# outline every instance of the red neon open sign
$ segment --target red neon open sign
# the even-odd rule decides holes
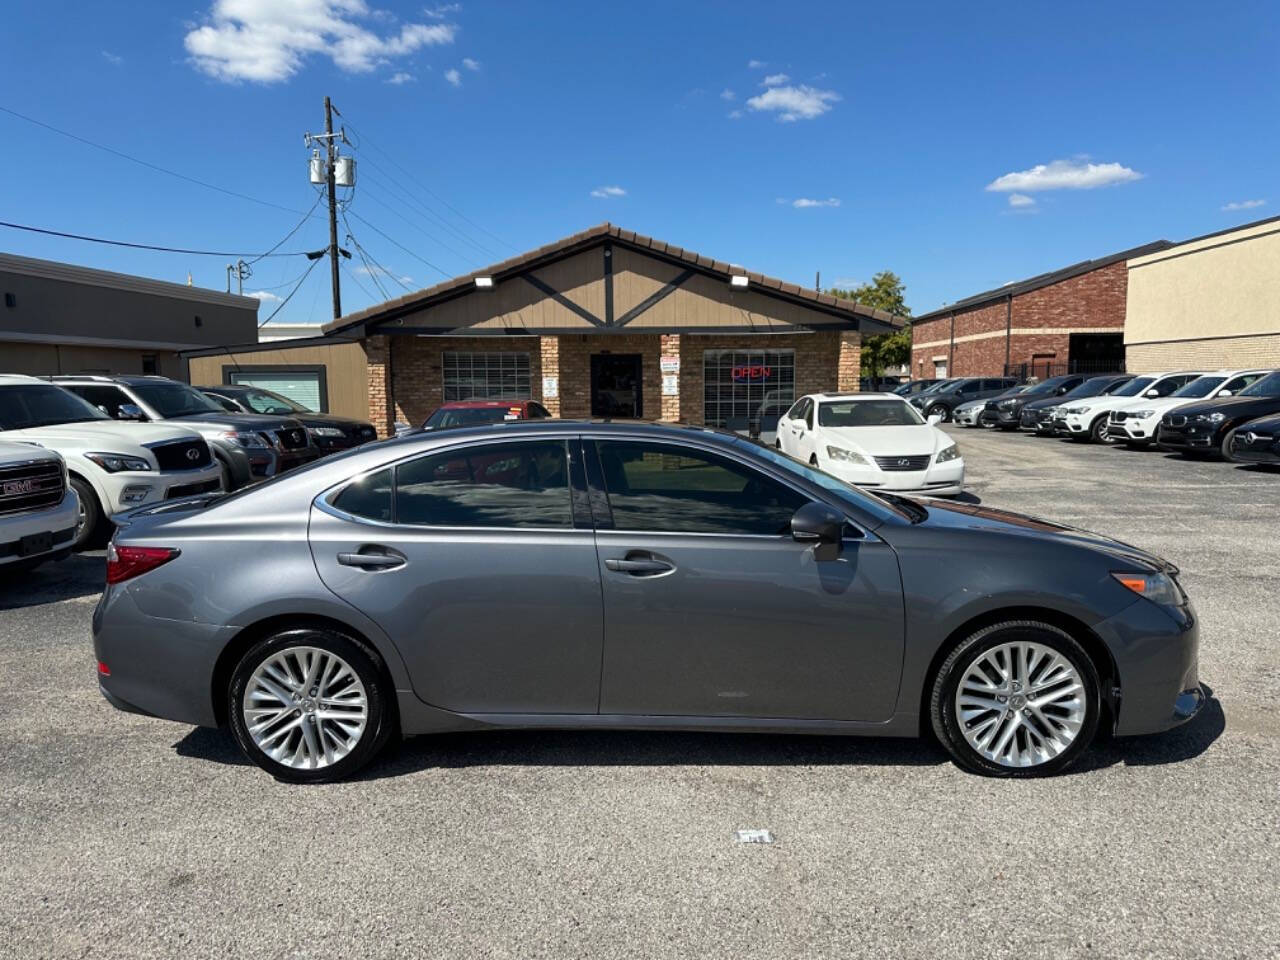
[[[740,365],[732,368],[731,374],[733,381],[757,381],[770,379],[772,374],[772,367],[768,365]]]

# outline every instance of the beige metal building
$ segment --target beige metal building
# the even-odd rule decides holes
[[[1199,367],[1280,366],[1280,216],[1231,229],[1196,238],[1127,261],[1128,279],[1124,335],[1127,368],[1132,372]]]
[[[89,373],[156,374],[186,379],[187,367],[179,351],[225,343],[250,341],[256,339],[258,301],[253,298],[67,264],[0,253],[0,372],[36,375]]]

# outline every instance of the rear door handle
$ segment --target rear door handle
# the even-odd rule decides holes
[[[406,563],[406,559],[403,555],[393,552],[378,552],[339,553],[336,560],[340,564],[366,570],[373,570],[392,569],[402,566]]]
[[[612,571],[623,572],[639,576],[656,574],[669,572],[675,570],[675,564],[653,558],[636,559],[628,558],[609,558],[605,560],[605,567]]]

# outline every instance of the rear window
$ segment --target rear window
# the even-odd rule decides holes
[[[441,408],[431,415],[424,424],[424,428],[443,429],[498,423],[508,419],[520,419],[520,407],[481,407],[479,408]]]

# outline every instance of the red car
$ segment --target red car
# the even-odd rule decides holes
[[[447,402],[437,409],[422,425],[423,430],[436,430],[479,425],[515,420],[551,418],[550,412],[537,401],[516,399],[475,399],[471,400]]]

